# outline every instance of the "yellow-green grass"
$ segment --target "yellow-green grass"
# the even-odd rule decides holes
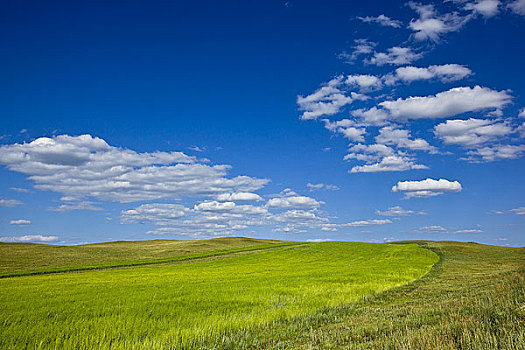
[[[196,348],[209,349],[231,349],[235,348],[264,349],[426,349],[430,350],[441,349],[487,350],[492,349],[525,350],[525,249],[490,246],[472,243],[446,242],[418,242],[421,246],[432,250],[440,255],[440,260],[428,274],[412,283],[372,296],[360,302],[321,310],[306,316],[302,316],[218,338],[201,344]]]
[[[425,274],[438,260],[438,255],[416,245],[393,245],[337,242],[309,244],[254,251],[247,254],[222,258],[217,260],[193,260],[184,264],[154,265],[120,269],[109,269],[44,275],[4,278],[0,280],[0,349],[44,348],[49,349],[154,349],[219,347],[236,348],[245,346],[266,347],[259,343],[260,336],[271,344],[275,339],[267,329],[281,329],[282,333],[277,337],[285,339],[290,333],[285,325],[298,319],[306,319],[322,311],[355,304],[375,294],[411,282]]]
[[[231,254],[246,251],[265,249],[296,244],[292,242],[235,237],[227,237],[214,239],[181,241],[169,240],[139,241],[125,241],[69,246],[23,243],[0,243],[0,277],[29,275],[47,273],[85,270],[101,268],[131,266],[164,263]]]

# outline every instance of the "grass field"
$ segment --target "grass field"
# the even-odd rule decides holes
[[[192,260],[164,260],[172,257],[155,243],[170,246],[169,242],[147,242],[143,248],[139,243],[117,243],[87,247],[91,253],[78,258],[71,251],[83,251],[86,247],[48,248],[61,258],[52,258],[43,251],[48,247],[14,245],[16,252],[3,255],[2,260],[10,263],[3,267],[6,274],[37,270],[41,267],[30,262],[32,249],[39,250],[39,261],[43,261],[47,269],[42,275],[1,278],[0,283],[0,349],[42,348],[47,349],[110,349],[225,348],[280,346],[294,333],[293,323],[348,305],[355,305],[378,293],[412,282],[429,271],[439,256],[414,244],[400,245],[353,243],[321,243],[280,246],[283,242],[256,241],[252,245],[244,239],[229,239],[226,246],[216,247],[226,241],[200,242],[208,254],[198,257],[202,252],[199,247],[177,250],[176,256],[195,256]],[[66,268],[68,264],[98,268],[90,271],[55,273],[57,268]],[[161,259],[147,266],[133,266],[131,256],[144,260]],[[109,263],[117,267],[123,257],[128,264],[126,268],[110,268]],[[124,252],[138,248],[142,251],[134,255]],[[9,251],[9,245],[3,245],[3,251]],[[116,251],[108,254],[107,247]]]

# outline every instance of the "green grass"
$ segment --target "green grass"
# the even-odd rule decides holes
[[[263,240],[248,238],[227,237],[207,240],[193,240],[185,241],[165,240],[143,241],[123,241],[73,246],[65,246],[25,243],[0,243],[0,276],[30,271],[48,271],[56,269],[64,269],[85,266],[112,265],[122,265],[123,263],[169,259],[177,257],[221,251],[236,250],[263,245],[280,243],[291,244],[291,242],[286,242],[270,240]]]
[[[426,273],[439,258],[435,253],[417,246],[355,243],[316,243],[274,248],[270,250],[247,250],[241,255],[226,256],[213,260],[196,260],[158,265],[6,278],[0,279],[0,349],[98,349],[238,348],[243,347],[264,348],[268,344],[277,347],[290,342],[292,348],[303,343],[293,343],[309,330],[295,327],[297,321],[303,322],[348,305],[355,305],[384,291],[412,282]],[[16,264],[17,259],[11,256],[11,271],[26,271],[37,267],[27,262],[31,258],[18,255],[23,263]],[[45,268],[65,268],[65,263],[61,262]],[[72,259],[74,266],[88,261]],[[197,248],[189,254],[200,254]],[[141,253],[141,259],[152,258]],[[126,261],[131,261],[131,257],[124,254]],[[118,263],[108,257],[106,262]],[[217,251],[216,247],[207,251]]]

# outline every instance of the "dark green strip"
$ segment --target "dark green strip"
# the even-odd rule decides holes
[[[86,265],[59,267],[55,268],[33,270],[29,270],[10,272],[0,274],[0,278],[19,277],[24,276],[59,273],[80,271],[102,269],[137,266],[158,264],[185,261],[225,255],[236,253],[261,250],[299,245],[302,243],[286,242],[287,243],[280,243],[268,244],[239,248],[214,250],[202,253],[183,255],[167,258],[132,261],[126,261],[94,265]]]

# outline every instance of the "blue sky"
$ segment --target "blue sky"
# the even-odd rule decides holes
[[[515,246],[525,246],[525,183],[525,121],[524,56],[525,0],[454,0],[442,2],[341,1],[147,2],[1,2],[1,16],[0,151],[0,240],[68,244],[114,240],[207,238],[228,235],[295,240],[343,240],[380,242],[409,239],[456,240]]]

